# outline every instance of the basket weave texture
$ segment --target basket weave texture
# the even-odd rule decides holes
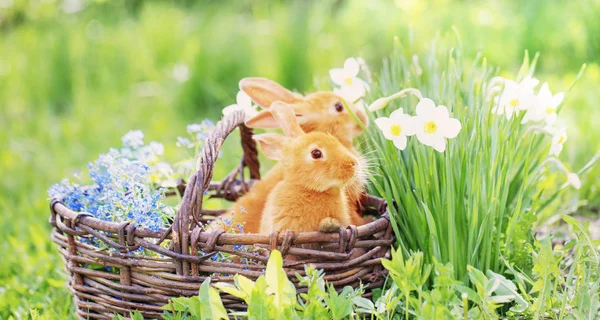
[[[78,317],[82,319],[112,319],[115,313],[126,315],[137,309],[147,318],[159,318],[162,313],[161,307],[174,297],[197,295],[201,283],[210,275],[212,282],[233,282],[233,274],[241,274],[254,280],[264,273],[270,250],[279,249],[285,257],[292,255],[294,260],[284,259],[284,269],[296,286],[298,293],[306,292],[294,275],[304,273],[304,264],[310,263],[325,271],[325,279],[340,290],[347,285],[365,287],[365,296],[371,296],[371,289],[381,287],[387,273],[381,265],[380,258],[389,256],[394,238],[385,203],[382,199],[366,196],[362,202],[365,212],[380,217],[363,226],[351,226],[336,233],[309,232],[299,233],[288,232],[267,234],[234,234],[221,231],[206,231],[201,227],[208,217],[218,216],[228,210],[208,210],[201,208],[206,198],[221,198],[234,201],[251,187],[253,182],[260,178],[258,156],[252,130],[244,126],[244,113],[240,111],[230,114],[221,120],[209,136],[198,162],[197,171],[187,184],[181,183],[177,190],[184,197],[170,229],[155,231],[137,228],[134,222],[114,223],[100,220],[84,212],[74,212],[62,204],[59,199],[52,199],[50,204],[51,212],[50,222],[53,227],[51,236],[64,260],[69,277],[68,287],[72,293]],[[240,130],[243,153],[242,164],[222,181],[211,181],[215,163],[224,140],[236,127]],[[230,295],[221,294],[226,309],[243,310],[247,308],[244,302]],[[85,243],[85,239],[91,236],[101,240],[110,248],[101,250]],[[228,261],[214,261],[209,258],[220,252],[239,258]],[[133,252],[141,247],[156,254],[150,255]],[[245,169],[249,169],[249,180],[244,179]],[[110,267],[108,271],[97,266]],[[249,253],[248,246],[256,249]]]

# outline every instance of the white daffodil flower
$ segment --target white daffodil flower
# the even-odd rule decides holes
[[[450,117],[447,107],[443,106],[436,106],[432,99],[422,98],[416,107],[416,115],[413,119],[415,133],[419,141],[425,145],[433,147],[437,152],[444,152],[446,148],[446,139],[456,137],[461,129],[461,123],[456,119]]]
[[[362,91],[360,90],[355,90],[358,88],[348,87],[343,87],[341,88],[337,88],[333,90],[335,94],[339,95],[340,96],[346,100],[346,102],[350,103],[354,103],[362,98],[365,94],[364,89]]]
[[[559,105],[563,102],[564,98],[564,93],[560,92],[554,95],[551,92],[547,83],[544,83],[541,87],[538,93],[535,107],[527,111],[527,112],[523,118],[522,123],[525,123],[531,121],[539,121],[544,120],[548,125],[552,125],[556,121],[557,115],[556,111]]]
[[[506,114],[507,119],[511,119],[513,115],[523,110],[529,110],[535,106],[536,97],[532,91],[539,82],[537,79],[528,77],[518,83],[511,80],[504,80],[504,88],[499,97],[495,99],[496,104],[492,111],[493,112],[499,115]]]
[[[340,86],[337,94],[341,95],[345,99],[350,102],[354,102],[363,97],[366,93],[367,85],[365,82],[357,77],[360,70],[360,65],[356,58],[347,58],[343,68],[334,68],[329,71],[331,79],[334,83]]]
[[[233,104],[226,107],[222,110],[223,115],[227,115],[235,111],[242,110],[245,112],[245,119],[248,119],[256,115],[258,112],[255,106],[253,106],[251,98],[243,91],[239,91],[237,94],[236,99],[237,104]]]
[[[397,148],[401,150],[405,150],[407,143],[407,136],[413,135],[415,134],[413,124],[413,117],[404,113],[402,108],[400,108],[393,112],[392,112],[389,118],[383,117],[376,119],[375,123],[382,132],[385,138],[392,141]]]
[[[581,181],[577,174],[573,173],[568,173],[567,178],[567,182],[571,185],[576,189],[580,189],[581,185]]]
[[[554,135],[552,139],[552,141],[549,153],[552,156],[558,156],[561,152],[563,148],[563,146],[567,139],[566,129],[559,129]]]

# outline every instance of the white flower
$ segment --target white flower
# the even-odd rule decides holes
[[[564,129],[559,129],[553,136],[549,154],[553,156],[558,156],[561,152],[563,148],[563,144],[566,142],[567,138],[566,130],[563,128]]]
[[[165,162],[160,162],[155,165],[155,171],[160,175],[166,177],[171,177],[174,171],[170,164]]]
[[[524,79],[519,83],[511,80],[504,80],[504,88],[500,96],[495,100],[496,104],[492,111],[493,112],[499,115],[506,114],[507,119],[511,119],[513,115],[522,110],[528,110],[534,107],[536,98],[533,92],[534,87],[540,82],[537,79],[528,77]]]
[[[122,142],[125,147],[129,147],[135,149],[140,147],[144,144],[143,140],[144,136],[143,132],[139,130],[133,130],[131,131],[130,131],[121,138]]]
[[[173,68],[172,73],[172,77],[177,81],[182,83],[187,81],[190,77],[189,72],[189,68],[184,64],[176,64]]]
[[[164,154],[164,145],[158,142],[152,142],[149,144],[150,152],[153,154],[158,156]]]
[[[461,123],[456,119],[450,117],[447,108],[444,106],[440,106],[436,107],[435,103],[430,99],[424,98],[416,105],[416,115],[413,119],[415,133],[419,141],[425,145],[433,147],[437,152],[444,152],[446,147],[446,139],[456,137],[461,129]]]
[[[186,131],[191,134],[200,132],[203,130],[203,126],[200,124],[190,124],[186,126]]]
[[[189,148],[187,149],[194,147],[194,144],[187,138],[181,137],[177,137],[177,139],[176,146],[184,148]]]
[[[343,87],[341,88],[337,88],[333,90],[336,95],[340,96],[349,103],[353,103],[360,99],[364,96],[364,88],[361,92],[361,90],[354,90],[357,88],[349,87]]]
[[[404,113],[402,108],[400,108],[393,112],[392,112],[389,118],[383,117],[376,119],[375,123],[380,130],[382,131],[385,138],[392,141],[397,148],[401,150],[405,149],[407,142],[407,136],[413,135],[415,134],[413,126],[412,116]]]
[[[255,106],[253,106],[251,98],[244,92],[240,90],[237,94],[236,99],[237,104],[233,104],[226,107],[222,110],[223,115],[227,115],[235,111],[242,110],[245,112],[245,118],[248,119],[256,115],[258,112]]]
[[[568,183],[574,187],[576,189],[580,189],[581,185],[581,181],[577,174],[573,173],[568,173],[567,178]]]
[[[344,68],[334,68],[329,71],[332,81],[336,84],[340,86],[340,88],[336,93],[340,95],[349,102],[354,102],[364,96],[366,91],[367,85],[365,82],[357,77],[360,70],[360,65],[356,58],[347,58],[344,64]]]
[[[540,89],[537,96],[536,103],[535,107],[529,110],[528,111],[523,118],[522,123],[525,123],[529,121],[539,121],[543,120],[549,125],[553,124],[556,120],[557,116],[556,111],[559,105],[563,102],[564,98],[564,93],[562,92],[552,95],[547,83],[544,83]]]

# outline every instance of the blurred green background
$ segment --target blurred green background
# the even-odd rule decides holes
[[[85,164],[113,146],[120,146],[120,137],[131,129],[142,129],[147,139],[164,142],[167,154],[175,148],[175,137],[185,134],[185,125],[207,118],[218,119],[222,107],[234,103],[238,80],[248,75],[273,78],[289,88],[304,92],[328,86],[327,71],[333,67],[340,67],[347,56],[362,56],[376,71],[391,50],[394,36],[416,54],[428,49],[435,37],[455,37],[451,27],[455,25],[461,36],[464,56],[473,57],[481,53],[504,74],[515,76],[525,50],[542,52],[536,77],[549,82],[553,91],[566,91],[583,63],[589,64],[585,75],[567,95],[562,115],[567,120],[569,140],[561,157],[575,172],[600,149],[600,67],[600,1],[504,1],[484,2],[462,1],[203,1],[168,1],[0,0],[0,239],[0,319],[30,317],[32,311],[45,319],[71,318],[72,302],[64,283],[62,262],[49,238],[47,189],[50,185],[85,169]],[[583,184],[570,208],[582,205],[593,212],[600,201],[598,175],[599,169],[582,176]],[[221,165],[223,173],[234,164],[235,160]],[[239,155],[240,151],[229,148],[229,153]]]

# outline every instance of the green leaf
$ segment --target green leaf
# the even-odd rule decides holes
[[[243,292],[249,297],[252,293],[255,283],[251,280],[240,274],[236,274],[234,278],[235,285]]]
[[[331,285],[329,285],[328,290],[328,294],[325,300],[326,305],[330,308],[330,318],[335,320],[336,319],[342,319],[350,315],[352,311],[352,300],[347,298],[349,295],[352,288],[348,286],[344,287],[341,293],[338,294],[335,288]]]
[[[456,287],[458,291],[462,293],[467,295],[467,298],[471,301],[476,302],[474,303],[481,304],[482,302],[482,300],[477,293],[472,289],[463,285],[457,285]]]
[[[494,292],[499,296],[504,297],[512,297],[516,303],[516,305],[512,306],[510,310],[519,313],[525,311],[529,307],[529,303],[518,293],[516,285],[501,275],[488,270],[486,275],[491,279],[497,279],[500,283]],[[500,298],[494,297],[496,302],[501,303],[505,302],[500,302]]]
[[[230,283],[221,282],[223,283],[218,283],[214,284],[214,287],[224,292],[244,300],[244,301],[248,302],[250,295],[243,291],[238,289],[235,285],[234,285]]]
[[[267,286],[266,281],[264,276],[260,276],[255,283],[250,298],[248,305],[248,315],[249,319],[254,320],[254,319],[258,320],[267,319],[269,318],[268,310],[273,308],[272,303],[273,297],[266,294],[266,290]]]
[[[182,312],[187,310],[187,306],[189,303],[189,299],[191,298],[183,297],[177,297],[179,298],[175,298],[171,299],[171,303],[164,306],[160,309],[171,311],[176,310],[174,311]]]
[[[196,297],[191,297],[188,301],[187,309],[189,313],[193,318],[200,319],[204,319],[202,316],[203,312],[202,308],[202,304],[198,296],[194,296]]]
[[[131,320],[144,320],[144,317],[139,310],[137,310],[133,313],[130,313],[130,316]]]
[[[267,285],[266,293],[274,296],[274,303],[277,309],[282,310],[287,306],[290,306],[296,304],[296,291],[294,285],[288,278],[282,267],[283,267],[283,261],[281,253],[277,250],[273,250],[267,263],[265,276]]]
[[[355,311],[362,313],[372,313],[376,310],[372,301],[366,298],[362,297],[359,296],[352,299],[353,304],[357,307]]]
[[[207,278],[200,287],[199,294],[200,309],[201,313],[200,316],[202,320],[219,319],[229,319],[226,311],[219,296],[219,292],[215,289],[210,286],[210,278]]]

